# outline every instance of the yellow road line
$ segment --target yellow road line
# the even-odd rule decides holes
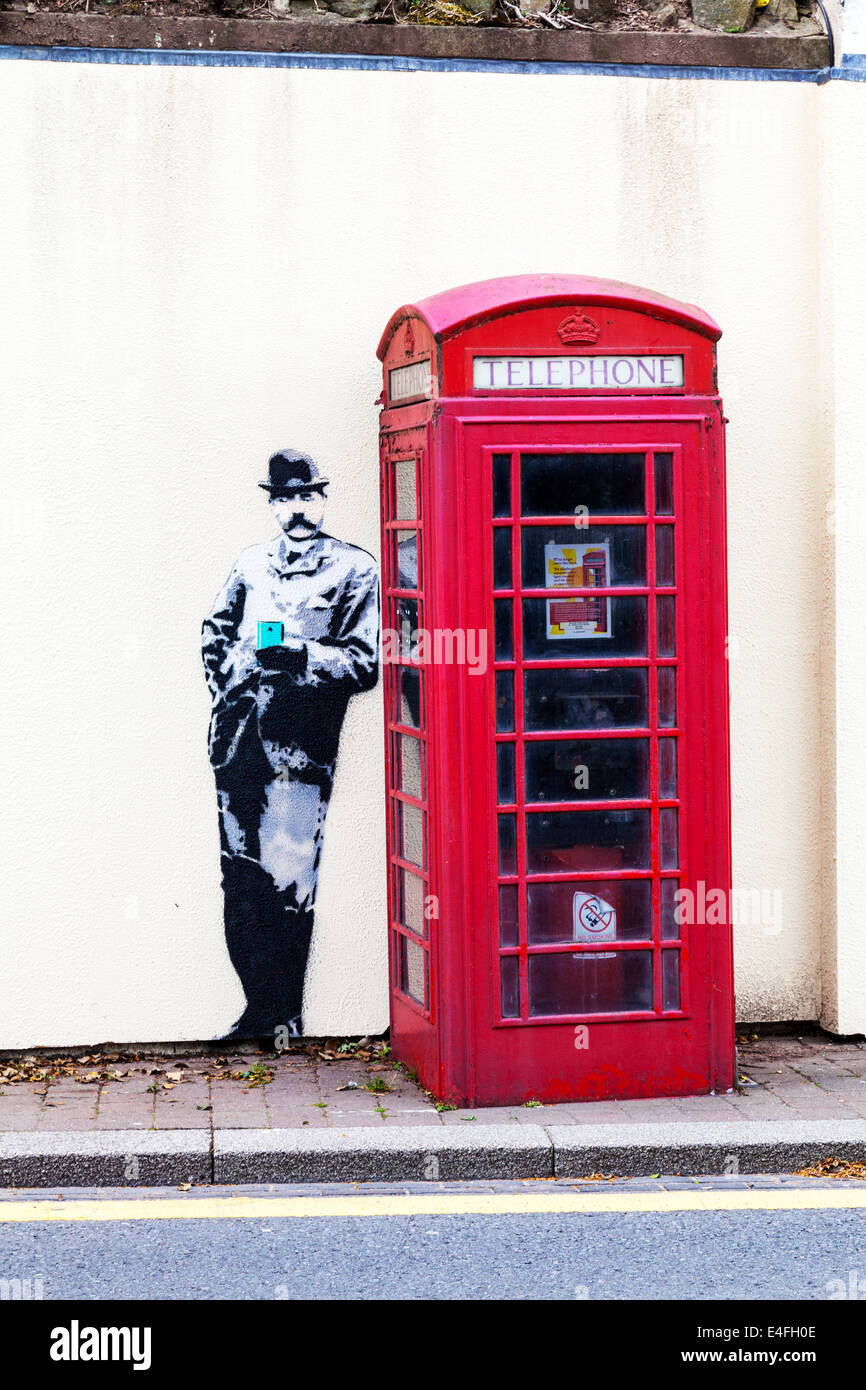
[[[111,1221],[191,1219],[374,1217],[454,1215],[657,1213],[720,1211],[776,1211],[866,1208],[866,1189],[783,1189],[764,1190],[662,1191],[647,1193],[602,1192],[451,1193],[274,1197],[233,1196],[114,1199],[19,1200],[0,1202],[0,1222]]]

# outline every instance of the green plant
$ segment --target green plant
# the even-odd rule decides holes
[[[454,1104],[436,1101],[435,1106],[436,1111],[440,1113],[450,1111],[455,1111],[458,1107]]]
[[[366,1083],[364,1089],[375,1094],[390,1093],[392,1089],[381,1076],[373,1076]]]
[[[263,1086],[269,1083],[274,1079],[274,1075],[273,1071],[260,1062],[255,1062],[246,1073],[243,1073],[243,1079],[247,1080],[250,1087]]]

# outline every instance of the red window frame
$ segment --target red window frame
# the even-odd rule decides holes
[[[688,880],[687,818],[681,814],[682,796],[659,796],[659,738],[676,741],[677,793],[687,780],[687,760],[681,726],[659,727],[657,673],[660,666],[674,668],[677,720],[684,704],[680,675],[684,617],[680,578],[683,572],[682,537],[682,445],[630,442],[626,446],[605,441],[577,445],[545,445],[532,438],[522,443],[482,445],[482,476],[489,527],[483,565],[488,589],[488,646],[495,651],[494,601],[501,598],[512,602],[512,659],[493,659],[489,669],[488,726],[494,749],[488,766],[488,799],[497,812],[491,816],[490,863],[498,867],[498,818],[503,814],[515,814],[517,872],[491,874],[488,910],[491,925],[499,922],[499,886],[514,884],[518,890],[518,945],[501,946],[498,931],[490,930],[491,973],[499,979],[503,957],[515,957],[519,963],[520,1016],[503,1016],[500,991],[491,992],[491,1024],[498,1028],[629,1021],[641,1019],[689,1017],[689,936],[661,937],[661,879]],[[550,600],[551,589],[527,587],[522,582],[522,528],[574,525],[574,514],[521,515],[521,453],[558,455],[572,450],[583,455],[622,452],[644,455],[644,512],[636,514],[588,514],[585,526],[640,526],[645,529],[645,584],[567,590],[569,596],[647,597],[646,656],[524,658],[522,606],[524,598]],[[529,960],[530,956],[598,954],[599,943],[529,944],[527,928],[527,886],[532,883],[609,882],[629,879],[651,882],[651,934],[646,938],[604,942],[604,952],[652,951],[653,1009],[601,1013],[530,1014]],[[649,744],[649,796],[645,798],[528,802],[525,793],[525,747],[528,742],[645,738]],[[647,671],[648,725],[597,730],[581,728],[526,731],[524,719],[524,672],[536,670],[601,668],[637,668]],[[648,869],[575,870],[569,873],[528,873],[524,809],[531,815],[646,808],[650,817],[650,865]],[[677,606],[673,657],[658,657],[656,596],[673,597]],[[505,742],[514,745],[516,798],[512,804],[498,802],[496,748]],[[496,731],[496,672],[513,671],[514,732]],[[493,457],[511,455],[510,516],[493,516]],[[511,588],[493,587],[493,533],[497,528],[511,531]],[[674,535],[674,585],[656,585],[656,526],[671,527]],[[679,955],[680,1005],[675,1009],[662,1008],[662,951],[673,950]],[[661,868],[660,809],[677,810],[678,867]],[[670,455],[674,502],[670,513],[656,513],[655,457]]]
[[[435,972],[430,968],[431,928],[434,919],[425,915],[430,893],[430,785],[429,729],[426,705],[428,690],[423,665],[403,653],[399,605],[401,600],[417,604],[418,626],[423,627],[426,607],[423,482],[425,450],[418,436],[401,439],[396,450],[383,451],[381,473],[383,604],[383,629],[401,634],[398,661],[383,661],[386,742],[385,753],[387,796],[386,832],[388,852],[389,970],[392,988],[406,1006],[432,1023]],[[395,557],[398,533],[411,530],[416,532],[418,573],[414,589],[401,585]],[[422,817],[422,866],[417,865],[402,852],[402,806],[414,807]],[[401,720],[401,672],[406,669],[419,671],[419,721],[418,728]],[[420,796],[406,790],[402,784],[401,740],[408,737],[418,742],[421,779]],[[396,477],[398,465],[414,464],[415,517],[398,516]],[[423,931],[415,932],[401,917],[405,912],[406,874],[420,883]],[[419,951],[424,977],[424,1000],[419,999],[404,985],[403,962],[409,950]]]

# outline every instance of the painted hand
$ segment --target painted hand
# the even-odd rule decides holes
[[[294,675],[300,674],[304,670],[306,663],[306,648],[302,641],[296,639],[292,642],[258,649],[256,653],[258,661],[264,670],[269,673],[282,673]]]

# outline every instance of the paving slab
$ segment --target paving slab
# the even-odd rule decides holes
[[[154,1112],[153,1127],[158,1130],[170,1131],[180,1129],[204,1129],[210,1133],[211,1119],[210,1109],[202,1110],[196,1102],[178,1100],[158,1103]]]
[[[734,1095],[727,1098],[731,1108],[739,1119],[774,1121],[797,1118],[795,1113],[785,1101],[774,1095],[755,1089],[739,1095]]]
[[[61,1132],[84,1131],[92,1132],[96,1126],[96,1099],[94,1096],[88,1104],[65,1104],[43,1106],[34,1127],[37,1132]]]
[[[268,1105],[269,1128],[278,1128],[298,1129],[307,1127],[320,1128],[329,1128],[329,1123],[327,1115],[316,1109],[308,1106],[295,1107],[288,1104],[272,1103]]]
[[[266,1127],[268,1122],[266,1106],[263,1094],[264,1087],[257,1087],[251,1090],[244,1089],[240,1082],[225,1080],[217,1080],[211,1084],[211,1098],[213,1122],[214,1127],[239,1128],[255,1128]]]
[[[379,1115],[374,1112],[372,1116],[365,1116],[359,1113],[342,1115],[336,1114],[330,1115],[329,1127],[334,1130],[348,1127],[357,1128],[369,1127],[376,1128],[381,1125],[390,1129],[428,1127],[437,1123],[437,1118],[424,1111],[404,1111],[396,1113],[386,1111],[385,1115]]]
[[[12,1132],[31,1131],[37,1128],[41,1110],[41,1099],[27,1098],[22,1097],[20,1101],[0,1107],[0,1132]]]
[[[149,1104],[126,1105],[114,1102],[101,1105],[93,1128],[98,1131],[120,1131],[126,1129],[141,1129],[150,1130],[154,1128],[154,1120],[153,1097],[148,1097]],[[62,1131],[64,1125],[57,1123],[50,1128]]]

